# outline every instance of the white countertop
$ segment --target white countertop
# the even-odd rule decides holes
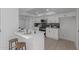
[[[24,34],[24,32],[15,32],[15,34],[24,38],[29,39],[33,37],[33,35],[31,34]]]
[[[27,46],[27,50],[44,50],[44,32],[38,31],[35,32],[37,33],[25,34],[22,32],[15,32],[16,37],[20,39],[18,40],[21,41],[28,43],[25,45]]]
[[[35,32],[37,33],[27,33],[29,34],[22,32],[17,32],[13,33],[24,38],[27,39],[33,38],[34,36],[40,34],[44,34],[44,32],[38,31]]]

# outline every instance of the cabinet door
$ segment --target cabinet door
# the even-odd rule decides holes
[[[50,28],[46,28],[46,37],[50,37],[49,38],[51,37],[51,32]]]
[[[58,40],[58,29],[52,29],[51,32],[52,37],[51,35],[51,37],[54,39]]]
[[[40,19],[41,20],[40,18],[36,18],[35,21],[35,23],[41,23]]]
[[[46,35],[48,38],[52,38],[53,39],[58,40],[58,29],[51,28],[47,28],[46,31]]]
[[[47,28],[46,31],[46,35],[48,38],[52,38],[52,33],[51,28]]]

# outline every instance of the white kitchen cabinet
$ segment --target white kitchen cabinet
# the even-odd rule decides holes
[[[35,21],[33,17],[29,17],[31,18],[26,18],[26,29],[33,29],[34,27],[34,23]]]
[[[41,18],[36,18],[35,21],[35,23],[41,23]]]
[[[56,28],[46,28],[46,37],[51,38],[57,40],[58,40],[58,29]]]
[[[34,30],[39,31],[39,27],[34,27]]]
[[[29,24],[29,29],[34,29],[34,19],[30,19]]]
[[[50,23],[59,23],[59,19],[56,17],[48,17],[48,18],[47,22]]]

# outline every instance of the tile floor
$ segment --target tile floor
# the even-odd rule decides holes
[[[46,38],[45,41],[45,50],[76,50],[76,48],[74,42],[66,40],[62,40],[62,39],[57,40]]]

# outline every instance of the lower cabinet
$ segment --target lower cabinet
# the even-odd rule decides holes
[[[58,40],[58,28],[46,28],[46,37],[53,39]]]

